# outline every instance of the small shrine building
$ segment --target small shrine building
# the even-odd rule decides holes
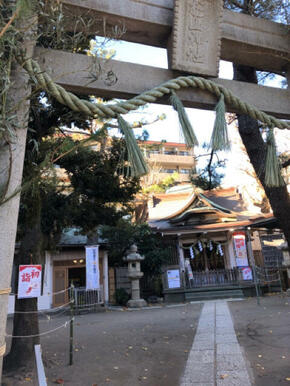
[[[164,269],[163,278],[164,297],[166,301],[179,301],[205,299],[214,297],[240,297],[246,294],[254,294],[255,288],[253,271],[254,257],[252,245],[254,233],[251,229],[274,220],[273,214],[261,214],[258,207],[256,213],[249,211],[243,198],[236,188],[230,188],[202,192],[196,191],[175,192],[155,195],[149,208],[149,224],[155,232],[160,234],[166,243],[170,246],[172,252]]]

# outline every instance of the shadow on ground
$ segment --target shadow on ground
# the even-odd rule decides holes
[[[201,304],[188,304],[170,308],[159,308],[151,310],[131,311],[108,311],[104,313],[92,313],[76,316],[74,325],[75,339],[74,362],[73,366],[68,366],[69,354],[69,327],[62,329],[41,338],[44,361],[49,385],[55,385],[57,381],[70,386],[90,386],[94,385],[103,386],[134,386],[138,385],[163,386],[177,386],[183,374],[189,352],[191,348],[201,309]],[[31,381],[25,381],[25,374],[15,374],[13,386],[32,384]],[[55,326],[63,324],[70,316],[64,316],[54,320]],[[40,320],[41,331],[45,331],[47,327],[46,320]],[[54,326],[50,323],[50,329]]]

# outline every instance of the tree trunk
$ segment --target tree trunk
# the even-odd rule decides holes
[[[274,187],[274,188],[266,186],[265,181],[265,172],[266,146],[259,129],[258,122],[246,115],[238,115],[238,120],[239,132],[250,160],[259,179],[263,187],[271,205],[275,217],[276,217],[289,245],[290,245],[290,199],[286,185],[282,187]],[[234,80],[243,81],[251,83],[257,83],[257,78],[255,69],[248,66],[238,65],[234,64]]]
[[[36,335],[35,337],[27,338],[12,338],[12,342],[10,352],[4,359],[4,370],[5,372],[24,367],[28,369],[32,369],[35,356],[34,353],[34,345],[39,343],[39,332],[37,306],[37,298],[18,299],[15,295],[15,310],[13,322],[13,336],[25,336]],[[40,209],[37,214],[35,213],[37,222],[35,226],[26,229],[26,233],[21,243],[19,253],[15,255],[14,263],[15,263],[17,270],[17,274],[15,280],[18,285],[18,267],[22,264],[34,264],[39,262],[42,240],[40,229]]]
[[[28,118],[30,88],[27,74],[20,66],[16,65],[12,68],[11,83],[12,85],[8,95],[9,108],[12,108],[12,114],[16,115],[14,128],[16,133],[15,137],[10,144],[0,141],[0,191],[5,194],[4,199],[9,197],[19,188],[21,184]],[[0,350],[5,347],[5,334],[8,304],[8,295],[11,282],[11,273],[14,253],[16,232],[19,206],[19,193],[12,198],[0,206],[0,312]],[[26,26],[24,21],[19,19],[18,23],[22,22],[24,42],[23,47],[26,51],[28,57],[32,56],[35,39],[34,38],[33,21],[37,19],[28,18]],[[1,383],[2,365],[3,357],[0,353],[0,385]]]

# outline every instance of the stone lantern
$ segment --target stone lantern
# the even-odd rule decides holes
[[[144,256],[141,256],[137,251],[137,246],[133,244],[128,251],[126,256],[122,259],[128,263],[128,276],[131,281],[131,300],[128,301],[128,307],[136,308],[136,307],[140,308],[146,306],[147,304],[145,300],[140,298],[140,290],[139,281],[143,274],[141,270],[140,264],[141,260],[144,260]]]

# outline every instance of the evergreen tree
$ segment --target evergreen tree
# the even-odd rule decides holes
[[[145,274],[153,277],[161,273],[162,264],[164,264],[168,255],[168,251],[159,236],[152,231],[148,224],[145,223],[141,224],[133,224],[130,219],[123,219],[119,220],[115,226],[102,226],[101,231],[102,236],[108,243],[110,263],[116,266],[124,266],[128,265],[122,260],[130,246],[135,243],[138,247],[138,252],[146,258],[141,263],[142,270]]]
[[[220,171],[225,167],[226,159],[221,159],[216,151],[211,150],[210,153],[205,153],[195,157],[196,163],[200,157],[207,157],[207,165],[203,168],[194,168],[191,173],[190,178],[191,183],[196,187],[200,188],[204,190],[211,190],[220,187],[224,174]],[[202,144],[202,148],[206,150],[210,146],[206,143]]]
[[[83,232],[94,231],[100,223],[114,225],[121,218],[131,210],[129,203],[139,189],[139,182],[137,178],[125,177],[117,174],[116,170],[123,167],[126,160],[124,156],[124,144],[122,140],[112,139],[111,146],[103,151],[97,151],[91,148],[89,141],[86,146],[82,145],[80,140],[76,141],[62,131],[61,127],[74,125],[83,130],[89,130],[91,122],[80,114],[72,113],[69,109],[53,100],[47,100],[44,94],[33,99],[26,149],[23,177],[23,188],[21,198],[18,228],[19,251],[15,256],[14,262],[17,268],[20,264],[39,264],[44,262],[44,250],[51,248],[56,248],[63,229],[69,226],[76,226]],[[37,308],[37,298],[21,299],[16,298],[13,331],[14,336],[36,335],[39,333]],[[34,359],[34,345],[40,342],[37,336],[33,338],[13,338],[10,352],[5,358],[5,367],[9,369],[31,366]],[[66,183],[61,183],[57,175],[56,163],[66,171]],[[106,132],[101,130],[93,136],[95,146],[97,141],[101,141]],[[36,313],[26,313],[32,310]]]

